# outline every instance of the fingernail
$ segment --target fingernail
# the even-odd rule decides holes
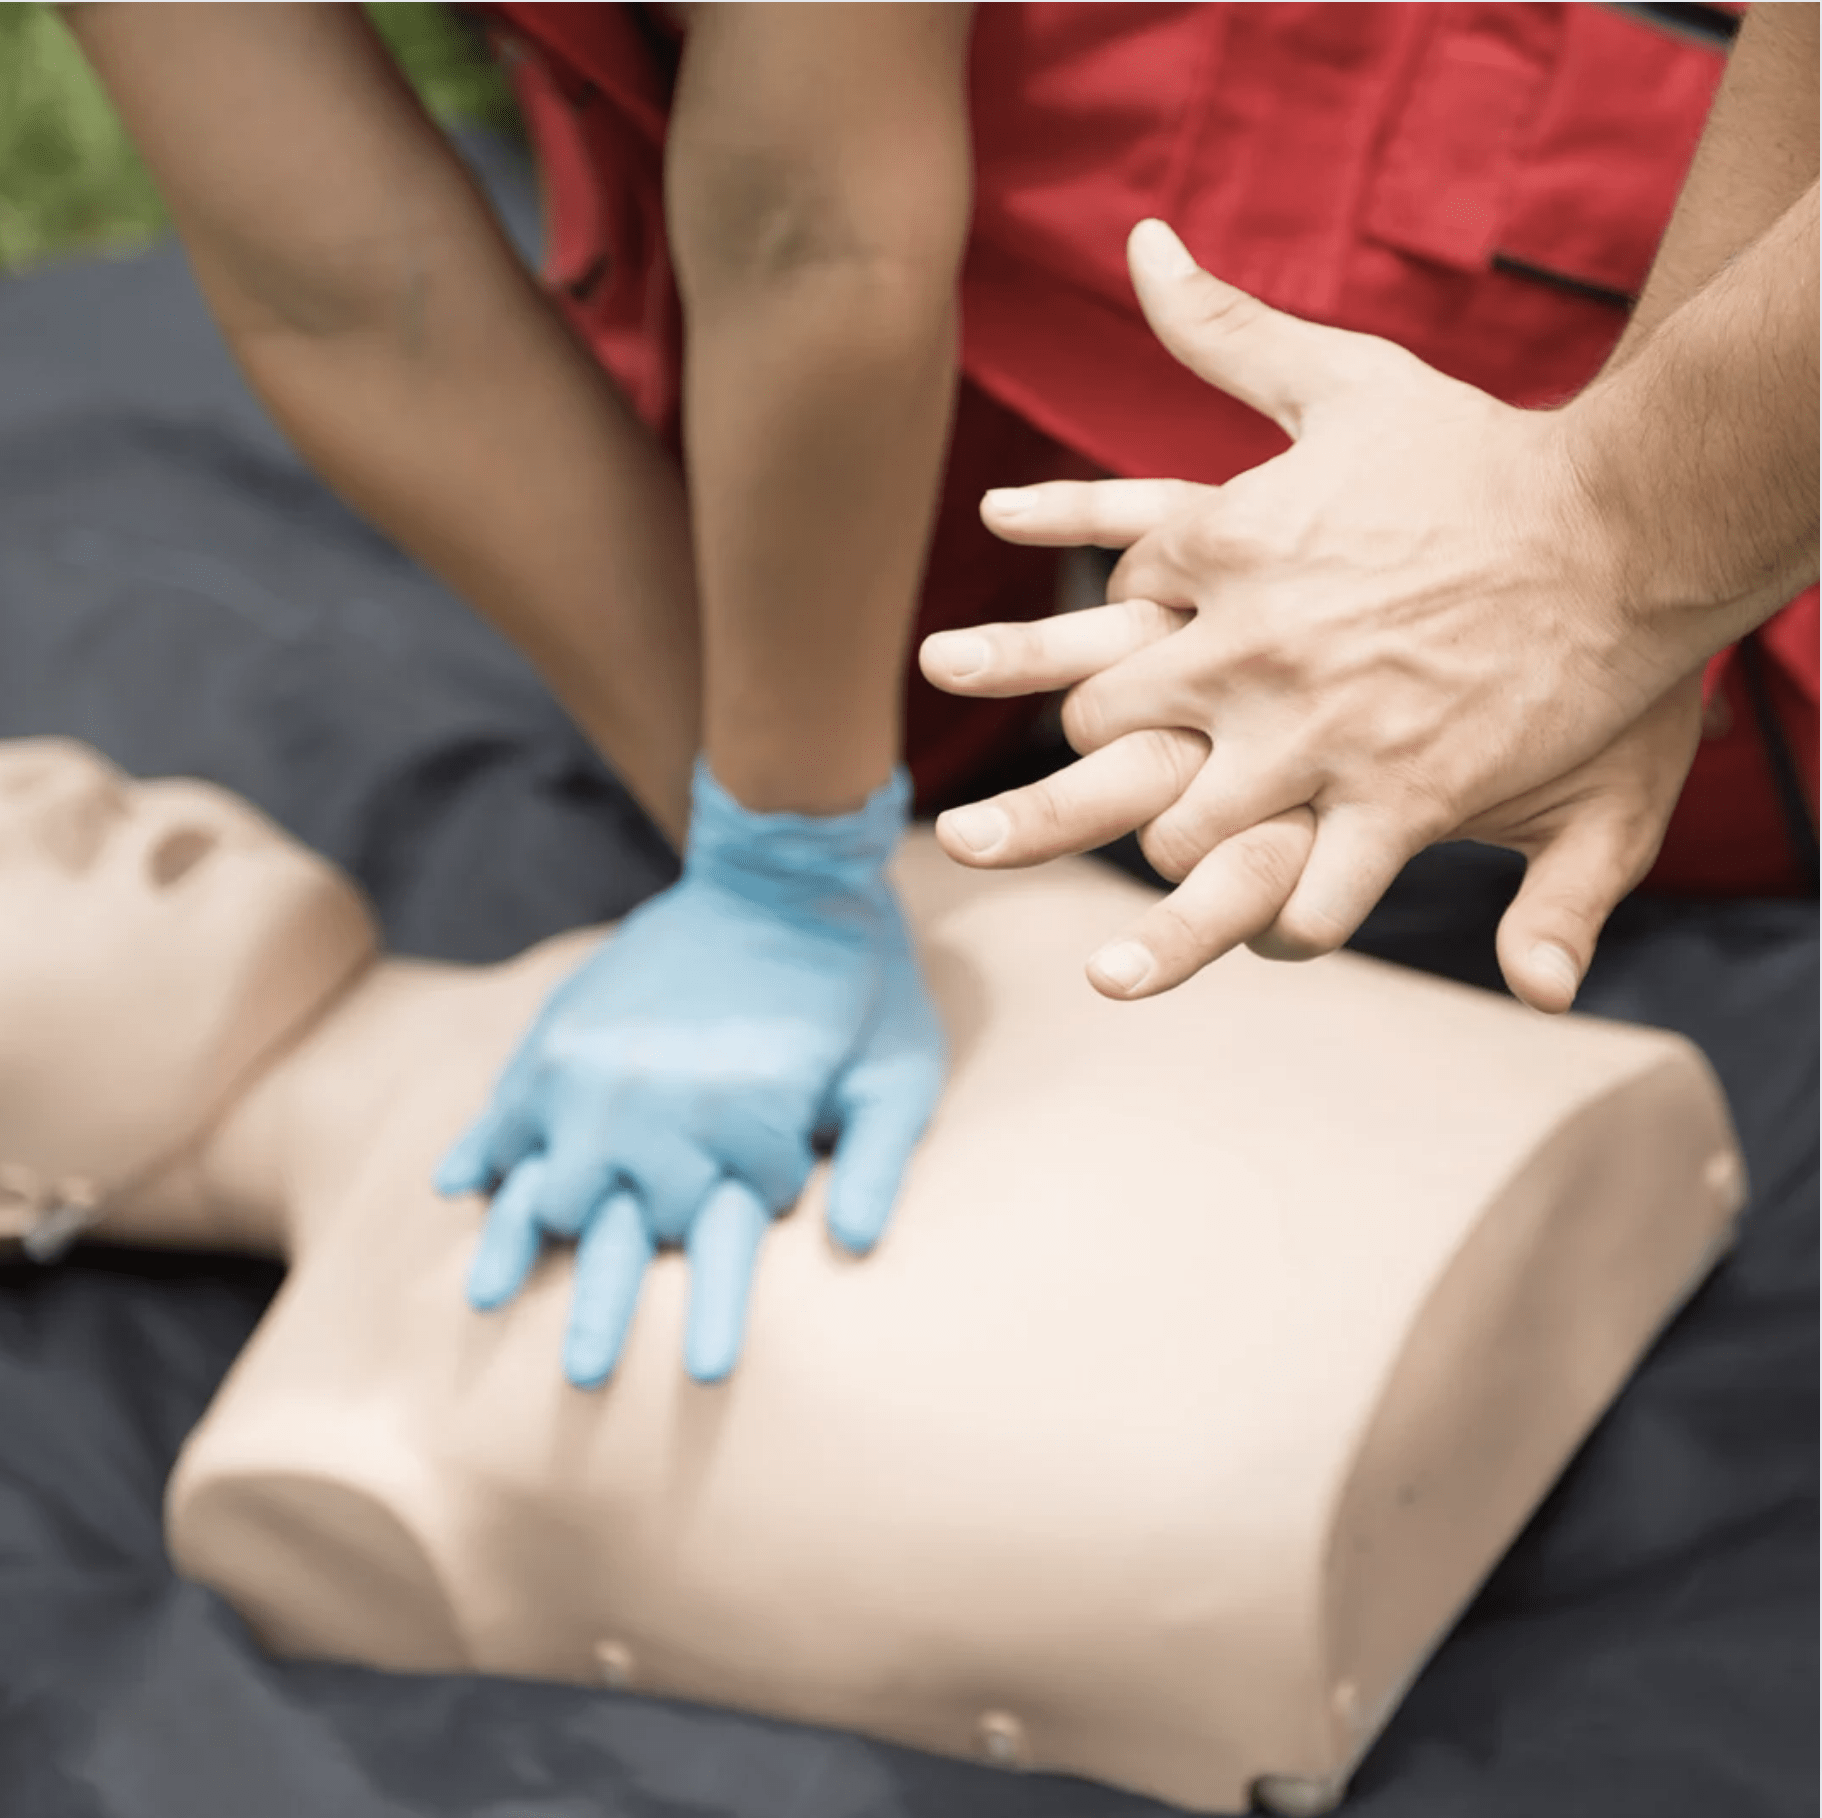
[[[949,811],[940,817],[939,825],[976,856],[985,856],[1000,846],[1010,831],[1009,819],[1001,810],[986,804],[972,804]]]
[[[1572,955],[1561,945],[1550,942],[1539,942],[1530,949],[1529,962],[1530,968],[1573,998],[1580,982],[1579,970]]]
[[[1028,501],[1021,489],[990,489],[982,497],[982,508],[1002,518],[1015,518],[1025,514],[1028,509]]]
[[[1126,941],[1113,944],[1097,953],[1090,962],[1091,970],[1119,991],[1129,993],[1140,986],[1149,976],[1154,966],[1154,957],[1148,948],[1135,941]]]
[[[1160,278],[1180,279],[1194,274],[1198,269],[1195,261],[1177,234],[1162,220],[1150,218],[1137,223],[1129,238],[1129,256]]]
[[[985,639],[970,633],[956,632],[934,634],[928,641],[937,657],[953,678],[958,680],[971,678],[987,668],[990,657],[989,647]]]

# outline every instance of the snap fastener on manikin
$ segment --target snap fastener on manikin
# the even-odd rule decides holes
[[[623,1689],[631,1683],[634,1665],[631,1649],[623,1642],[611,1639],[598,1642],[595,1651],[598,1675],[603,1685],[611,1689]]]
[[[1028,1764],[1029,1754],[1024,1727],[1016,1717],[1004,1711],[993,1710],[983,1714],[977,1723],[976,1739],[979,1752],[988,1762],[1005,1767],[1019,1767]]]
[[[1740,1196],[1744,1183],[1742,1166],[1738,1155],[1733,1150],[1721,1150],[1711,1156],[1704,1169],[1704,1180],[1710,1191],[1720,1197],[1735,1198]]]

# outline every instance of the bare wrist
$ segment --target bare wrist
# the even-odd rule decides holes
[[[891,776],[898,756],[895,740],[882,740],[872,728],[863,738],[821,741],[814,750],[780,739],[709,735],[704,756],[722,787],[747,810],[757,813],[789,812],[821,817],[858,810]]]
[[[1661,488],[1627,378],[1612,378],[1595,385],[1550,417],[1557,465],[1581,591],[1611,617],[1627,648],[1614,654],[1656,694],[1738,636],[1756,620],[1741,624],[1740,594],[1702,543],[1700,525],[1670,523],[1671,488]]]

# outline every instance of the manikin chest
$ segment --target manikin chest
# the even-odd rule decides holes
[[[1345,956],[1296,969],[1234,956],[1160,1001],[1113,1005],[1080,981],[1080,956],[1135,909],[1138,888],[1081,863],[1015,878],[971,878],[914,844],[903,885],[955,1051],[953,1079],[880,1252],[856,1263],[824,1238],[819,1184],[767,1240],[743,1363],[725,1386],[692,1385],[679,1364],[688,1271],[674,1258],[654,1270],[618,1377],[594,1395],[565,1386],[558,1365],[569,1264],[552,1255],[524,1301],[483,1319],[461,1299],[476,1213],[434,1199],[432,1161],[479,1101],[499,1056],[456,1057],[402,1104],[349,1201],[318,1222],[276,1305],[185,1452],[169,1495],[169,1538],[180,1569],[222,1590],[280,1653],[601,1682],[861,1731],[940,1752],[1071,1771],[1206,1809],[1241,1808],[1258,1780],[1288,1808],[1332,1799],[1424,1660],[1723,1240],[1741,1190],[1727,1113],[1704,1063],[1676,1038],[1587,1021],[1548,1022],[1499,1000]]]

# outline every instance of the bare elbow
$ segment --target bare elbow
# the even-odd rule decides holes
[[[390,356],[417,361],[433,352],[453,298],[490,292],[487,272],[475,272],[461,239],[426,224],[404,226],[395,236],[316,239],[303,245],[193,238],[189,246],[198,276],[225,334],[240,344],[278,338],[290,343],[363,344],[385,348]]]
[[[966,159],[906,159],[874,173],[846,169],[832,156],[825,169],[732,147],[695,149],[673,159],[668,179],[667,213],[680,290],[687,307],[710,306],[720,298],[823,279],[887,288],[904,297],[946,298],[954,291],[971,213]]]

